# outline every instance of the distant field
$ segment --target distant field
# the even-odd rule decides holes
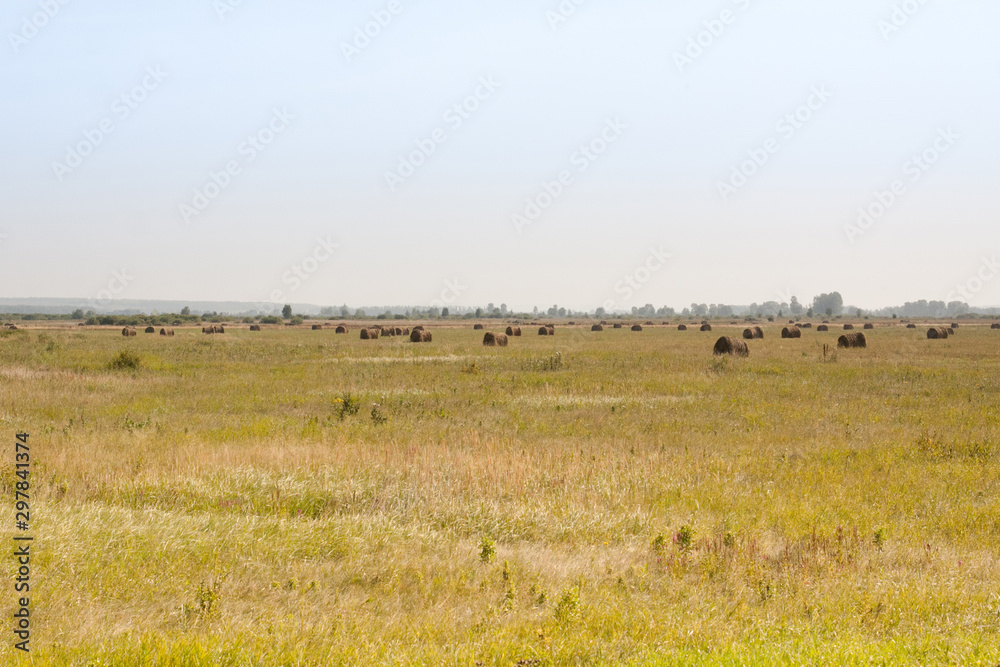
[[[964,324],[949,340],[926,340],[926,325],[914,330],[884,322],[868,334],[867,350],[836,350],[841,325],[782,341],[779,324],[766,324],[748,359],[712,357],[719,335],[740,336],[743,327],[715,324],[711,334],[655,325],[639,332],[558,325],[555,337],[542,337],[530,326],[506,348],[485,348],[473,325],[433,330],[433,343],[413,344],[399,337],[369,341],[327,330],[232,327],[220,336],[180,327],[172,338],[84,326],[0,332],[0,417],[8,442],[19,428],[30,431],[35,470],[32,664],[407,665],[603,665],[944,664],[993,666],[1000,663],[1000,331]],[[4,520],[12,527],[13,444],[4,453]],[[13,650],[8,628],[0,662],[30,664]],[[14,592],[8,584],[3,609],[12,610]]]

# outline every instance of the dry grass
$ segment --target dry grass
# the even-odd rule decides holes
[[[297,330],[236,331],[218,338],[179,328],[175,337],[122,338],[119,331],[17,332],[0,340],[0,419],[8,430],[29,429],[36,459],[34,529],[43,551],[35,565],[33,664],[456,664],[510,665],[535,658],[543,664],[995,664],[1000,661],[1000,449],[996,406],[1000,397],[1000,337],[983,326],[944,341],[927,341],[922,331],[880,327],[865,350],[841,350],[835,362],[823,362],[822,345],[835,345],[837,335],[817,333],[798,341],[781,340],[774,326],[746,359],[714,359],[702,338],[656,327],[642,337],[593,337],[587,328],[562,328],[559,337],[528,336],[501,354],[470,329],[434,330],[433,346],[412,346],[403,337],[369,341]],[[142,361],[138,367],[110,370],[109,363],[124,349]],[[5,664],[18,661],[8,641],[0,650]],[[482,560],[483,539],[492,540],[495,557]]]

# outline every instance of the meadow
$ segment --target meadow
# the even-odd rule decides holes
[[[13,433],[28,430],[33,457],[32,652],[15,652],[9,628],[0,649],[0,663],[28,665],[998,665],[1000,657],[1000,331],[965,324],[948,340],[926,340],[926,331],[881,321],[863,350],[836,350],[837,331],[803,330],[803,339],[781,340],[780,325],[764,323],[765,340],[751,341],[749,359],[712,356],[719,335],[739,336],[743,326],[716,325],[711,334],[655,325],[640,332],[557,325],[556,337],[539,337],[530,326],[506,348],[485,348],[470,323],[433,329],[432,344],[387,337],[373,341],[300,327],[229,327],[222,336],[179,327],[174,338],[95,327],[25,327],[0,334],[0,421],[9,444],[2,458],[4,520],[13,527]],[[3,602],[9,620],[15,595],[10,584]]]

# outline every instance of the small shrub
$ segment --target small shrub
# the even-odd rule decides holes
[[[142,367],[142,361],[139,355],[129,350],[125,349],[119,352],[108,364],[108,368],[112,370],[136,370]]]
[[[485,563],[491,563],[495,560],[496,554],[495,543],[490,537],[483,537],[480,543],[480,560]]]
[[[694,530],[689,526],[686,525],[681,527],[679,531],[673,536],[673,542],[679,546],[679,548],[683,551],[689,550],[693,542]]]
[[[556,620],[561,623],[567,623],[579,618],[580,604],[579,589],[574,587],[569,589],[564,590],[555,608],[554,613]]]
[[[372,422],[376,425],[381,425],[387,422],[388,419],[382,412],[379,404],[373,404],[373,406],[370,414]]]
[[[360,407],[360,402],[349,393],[345,393],[342,397],[334,400],[336,407],[338,418],[342,421],[348,416],[352,416],[358,414]]]

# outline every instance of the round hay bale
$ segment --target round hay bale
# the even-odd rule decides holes
[[[169,328],[161,328],[159,334],[159,335],[164,336],[173,336],[175,335],[174,330],[175,329]]]
[[[425,330],[423,326],[424,325],[420,325],[413,327],[412,331],[423,331]]]
[[[512,326],[508,326],[505,331],[506,335],[512,337],[521,335],[520,328]]]
[[[613,329],[619,329],[623,328],[623,325],[620,323],[614,323],[613,325]]]
[[[153,326],[149,326],[145,328],[144,332],[147,334],[156,334],[156,330]]]
[[[403,331],[402,335],[405,337],[406,337],[410,336],[410,332],[411,333],[409,328],[404,328]]]
[[[549,335],[549,331],[547,327],[543,326],[541,326],[538,330],[538,335],[541,336],[547,336]]]
[[[641,332],[643,329],[642,325],[636,324],[631,327],[631,331],[636,332]]]
[[[830,324],[830,321],[828,320],[823,320],[822,324]]]
[[[817,329],[818,332],[828,332],[830,327],[824,324],[818,326]]]
[[[746,340],[753,340],[755,337],[755,333],[753,329],[748,328],[743,330],[743,338]]]
[[[603,326],[599,324],[594,324],[591,328],[592,333],[593,332],[603,332],[604,330]]]
[[[677,326],[678,331],[687,331],[688,329],[687,325],[681,324]]]
[[[261,326],[257,324],[255,324],[250,326],[250,331],[254,332],[258,332],[261,331]]]
[[[782,328],[781,337],[784,339],[796,339],[802,337],[802,333],[800,329],[794,326],[789,327]]]
[[[376,340],[380,338],[381,332],[378,328],[363,328],[360,333],[360,340]]]
[[[801,328],[809,329],[813,328],[813,324],[808,322],[801,325]]]
[[[953,336],[955,333],[954,329],[949,327],[948,329],[947,327],[947,331],[949,335],[949,336]]]
[[[1000,323],[994,323],[991,325],[991,329],[994,330],[1000,330]]]
[[[322,330],[323,326],[318,324],[314,324],[311,326],[311,330],[315,331],[318,330]]]
[[[336,327],[335,332],[337,334],[344,334],[348,333],[348,328],[346,325],[342,324]]]
[[[911,324],[907,324],[906,327],[908,329],[916,329],[918,325],[914,324],[910,323]]]
[[[863,329],[868,330],[872,330],[875,328],[873,323],[865,323],[863,327]]]
[[[933,327],[928,329],[927,336],[928,339],[947,339],[949,335],[947,329],[939,327]]]
[[[607,325],[608,323],[607,321],[603,320],[601,320],[600,323],[602,325]]]
[[[416,343],[432,342],[432,336],[431,332],[420,329],[421,330],[414,329],[410,335],[410,341]]]
[[[655,326],[653,322],[651,321],[647,321],[646,323],[645,321],[645,326]]]
[[[763,339],[764,337],[764,333],[763,329],[759,326],[755,326],[753,329],[754,333],[754,337],[757,339]]]
[[[717,340],[713,351],[714,355],[735,355],[745,357],[749,356],[749,349],[747,345],[744,341],[731,337],[725,336]]]
[[[508,344],[508,337],[504,334],[495,334],[491,332],[487,332],[484,336],[483,345],[490,347],[506,347]]]
[[[705,332],[709,332],[713,331],[711,325],[706,322],[705,324],[704,322],[700,328],[700,331]]]
[[[852,330],[855,328],[853,324],[847,323],[849,324],[844,324],[843,327],[844,330]]]
[[[482,324],[478,324],[478,323],[474,325],[474,330],[482,330],[484,329],[484,325]]]
[[[960,327],[959,323],[952,323],[951,326],[952,329],[956,329]]]
[[[128,328],[127,326],[123,328],[121,333],[124,337],[128,337],[130,335],[129,330],[129,326]]]
[[[867,341],[864,333],[860,332],[852,332],[841,336],[838,340],[838,347],[843,348],[867,348]]]
[[[663,324],[661,325],[665,326],[669,326],[670,324],[669,322],[665,321],[661,323]]]

